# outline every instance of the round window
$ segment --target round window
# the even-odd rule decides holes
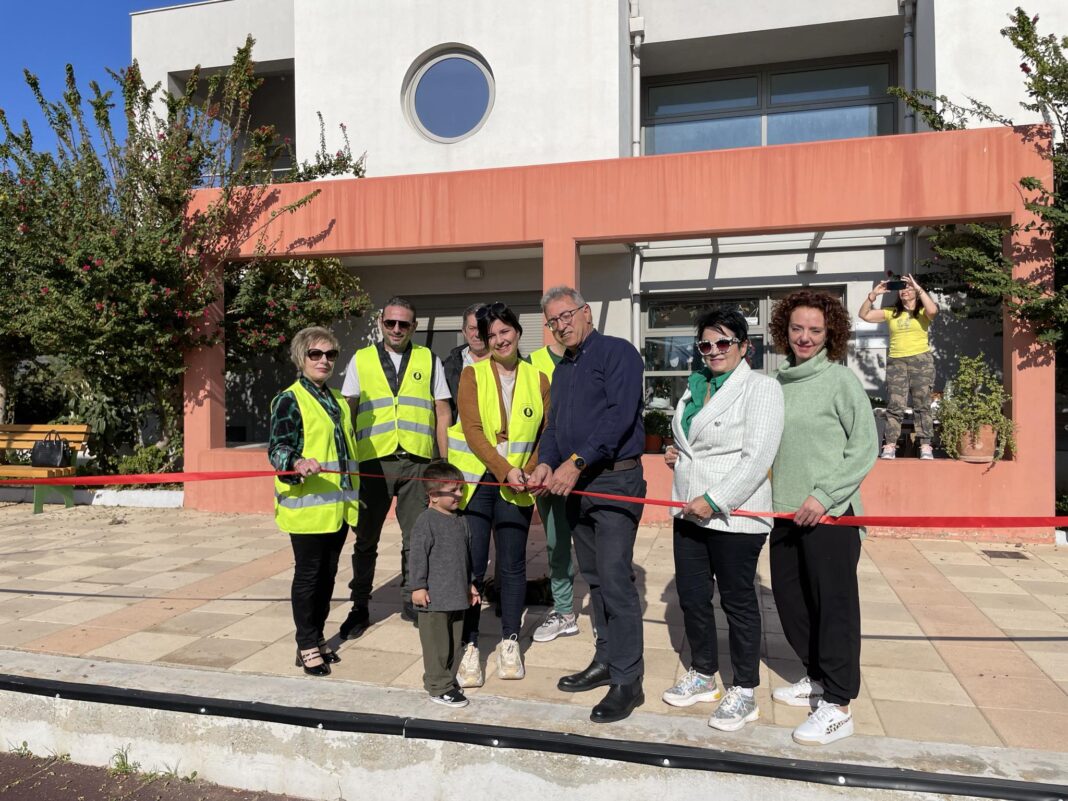
[[[484,123],[493,105],[494,93],[493,77],[488,67],[478,56],[466,51],[451,50],[438,53],[425,61],[415,70],[405,93],[408,115],[417,129],[426,137],[437,142],[455,142],[474,134]]]

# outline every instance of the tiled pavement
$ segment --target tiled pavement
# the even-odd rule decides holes
[[[300,675],[293,665],[293,629],[288,598],[292,559],[287,541],[268,517],[207,514],[181,510],[76,508],[32,516],[28,505],[0,505],[0,649],[221,670],[243,674]],[[912,740],[1068,751],[1068,550],[1051,546],[1010,546],[943,541],[867,540],[860,565],[863,625],[862,694],[853,705],[858,732]],[[341,645],[342,660],[328,681],[354,680],[389,687],[420,688],[422,671],[417,632],[398,618],[399,531],[391,521],[383,535],[372,615],[375,625],[358,640]],[[640,531],[635,553],[637,580],[645,601],[646,711],[685,716],[707,716],[708,704],[677,711],[662,704],[658,696],[682,671],[687,648],[673,583],[670,529],[646,527]],[[554,687],[559,675],[585,667],[592,654],[589,619],[583,615],[581,635],[533,646],[528,638],[546,610],[531,609],[524,622],[525,680],[502,682],[489,669],[486,687],[469,693],[589,706],[591,697],[562,695]],[[767,549],[758,568],[765,631],[759,697],[761,725],[794,726],[806,712],[771,703],[769,690],[800,676],[800,667],[783,637],[768,583]],[[530,576],[545,573],[544,538],[536,528],[529,539]],[[342,561],[331,619],[336,625],[346,614],[347,557]],[[483,617],[483,659],[491,659],[498,621],[489,611]],[[719,632],[724,678],[730,681],[725,630]],[[986,551],[1015,553],[1019,559],[991,557]],[[578,579],[575,595],[584,605],[586,590]]]

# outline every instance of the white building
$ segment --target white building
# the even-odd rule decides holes
[[[326,120],[328,137],[344,122],[356,152],[366,150],[369,177],[460,170],[907,133],[919,127],[886,87],[924,88],[959,99],[976,96],[1017,122],[1034,121],[1018,107],[1024,96],[1017,55],[999,32],[1013,8],[1012,0],[756,0],[744,4],[715,0],[317,0],[213,0],[132,14],[133,53],[149,83],[159,81],[177,92],[192,67],[224,68],[249,32],[258,40],[254,53],[265,82],[254,102],[253,115],[294,139],[298,157],[307,159],[319,144],[318,111]],[[723,301],[740,302],[750,320],[754,367],[768,371],[779,362],[765,342],[768,311],[775,298],[803,284],[837,292],[854,314],[872,285],[887,274],[911,271],[922,253],[916,230],[892,229],[724,238],[582,248],[582,288],[601,331],[632,339],[646,357],[648,403],[663,406],[678,397],[690,368],[693,308]],[[537,249],[347,260],[377,305],[393,294],[409,295],[419,308],[421,335],[441,356],[459,342],[460,311],[474,301],[505,300],[524,313],[528,350],[540,343],[541,254]],[[858,322],[850,363],[874,394],[882,394],[886,341],[879,326]],[[990,332],[946,317],[932,330],[936,351],[953,356],[982,349]],[[229,440],[266,440],[264,407],[249,415],[231,403]],[[1068,33],[1068,5],[1061,0],[1031,0],[1027,12],[1041,13],[1043,30]],[[342,340],[350,350],[368,333],[363,319]],[[262,392],[273,393],[280,382],[270,376]],[[261,406],[254,387],[250,406]]]

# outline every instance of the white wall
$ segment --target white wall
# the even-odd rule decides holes
[[[367,174],[376,176],[619,157],[621,152],[620,121],[629,98],[621,84],[619,0],[543,0],[535,5],[517,0],[325,0],[296,0],[295,31],[298,143],[317,142],[316,111],[347,124],[354,152],[368,151]],[[445,43],[460,43],[482,54],[495,76],[496,100],[486,124],[472,137],[449,145],[428,141],[408,122],[402,108],[402,86],[409,69],[426,52]]]
[[[294,0],[215,0],[204,3],[131,13],[132,55],[139,63],[146,81],[150,85],[159,81],[166,89],[168,73],[186,71],[199,64],[205,68],[227,66],[232,63],[234,53],[245,41],[247,35],[252,34],[256,41],[253,51],[254,60],[261,62],[294,58],[293,32],[294,22]]]
[[[966,103],[969,96],[991,105],[994,111],[1010,118],[1017,124],[1042,121],[1039,115],[1021,109],[1019,104],[1027,99],[1024,89],[1024,75],[1019,68],[1021,59],[1009,40],[1000,34],[1000,30],[1009,24],[1008,16],[1018,5],[1031,15],[1040,14],[1038,29],[1040,34],[1054,33],[1061,37],[1068,36],[1068,3],[1063,0],[933,0],[933,15],[925,14],[922,19],[929,27],[921,40],[925,50],[920,54],[924,67],[922,85],[959,103]]]

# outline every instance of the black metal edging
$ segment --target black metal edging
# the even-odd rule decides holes
[[[406,738],[463,743],[491,748],[517,749],[597,758],[666,768],[740,774],[842,787],[933,793],[1023,801],[1068,801],[1068,786],[994,778],[934,773],[902,769],[765,756],[701,747],[607,739],[584,735],[373,714],[297,708],[259,702],[209,698],[0,674],[0,690],[72,700],[277,723],[324,730],[399,736]]]

